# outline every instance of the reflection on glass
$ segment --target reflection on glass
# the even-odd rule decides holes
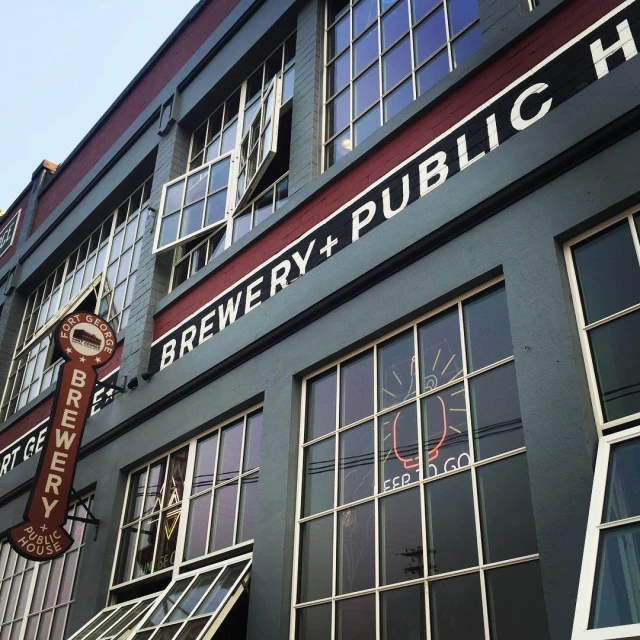
[[[177,542],[181,508],[179,504],[177,508],[170,509],[162,514],[162,522],[159,534],[158,545],[155,561],[154,571],[161,570],[173,566],[175,559],[175,554]]]
[[[450,387],[431,395],[424,397],[421,401],[423,436],[423,447],[428,460],[428,476],[436,476],[470,464],[467,417],[464,386],[461,384]]]
[[[175,637],[175,640],[196,640],[200,637],[200,633],[207,625],[210,620],[209,618],[202,618],[204,619],[193,620],[188,622],[177,637]]]
[[[380,500],[379,506],[380,520],[379,530],[380,542],[380,576],[381,584],[386,585],[423,577],[424,570],[420,498],[420,491],[417,487],[404,491],[398,492]]]
[[[377,130],[380,126],[380,120],[379,105],[376,105],[354,123],[354,141],[355,145],[359,144]]]
[[[187,578],[179,581],[174,584],[166,596],[164,596],[145,624],[147,626],[155,626],[159,625],[172,608],[173,606],[181,596],[184,590],[189,583],[191,579]]]
[[[376,636],[376,613],[375,594],[338,601],[336,605],[337,630],[336,636],[336,640],[375,640]]]
[[[142,521],[136,552],[133,579],[151,573],[154,553],[155,543],[157,535],[158,520],[157,516],[154,518]]]
[[[447,39],[444,11],[440,8],[422,22],[414,31],[415,65],[419,66],[445,44]],[[448,62],[447,64],[447,73],[448,71]]]
[[[368,422],[340,433],[339,489],[339,504],[347,504],[373,495],[375,482],[374,471],[374,435],[373,422]]]
[[[425,624],[424,597],[424,586],[423,584],[380,592],[380,604],[382,628],[381,637],[385,640],[422,640],[426,637]]]
[[[489,619],[492,638],[518,638],[518,640],[550,640],[539,564],[537,561],[523,563],[492,570],[485,572],[489,610]]]
[[[431,582],[429,587],[430,613],[433,640],[484,640],[485,636],[482,606],[480,578],[479,574],[475,573]]]
[[[414,99],[413,94],[413,81],[409,78],[383,100],[384,114],[384,118],[385,122],[392,118]]]
[[[586,324],[589,324],[630,307],[640,302],[640,268],[628,222],[625,220],[586,240],[572,249]]]
[[[428,557],[428,569],[430,575],[478,566],[478,558],[472,483],[470,472],[452,475],[434,482],[429,483],[425,486]]]
[[[309,441],[326,434],[335,429],[336,423],[336,371],[334,369],[328,373],[321,376],[312,381],[308,385],[308,396],[307,417],[306,440]]]
[[[482,42],[481,28],[477,24],[465,32],[454,41],[452,46],[454,63],[456,67],[460,65],[473,55],[477,51],[480,49]]]
[[[143,512],[143,516],[160,509],[162,501],[162,495],[164,487],[165,473],[166,457],[153,465],[150,470]]]
[[[406,37],[398,44],[391,49],[383,57],[383,88],[386,93],[393,87],[404,78],[411,73],[412,66],[411,55],[411,49],[409,37]]]
[[[375,586],[375,515],[374,502],[370,502],[339,512],[338,517],[338,562],[337,589],[340,594],[358,591]]]
[[[409,399],[415,394],[415,360],[413,331],[409,331],[384,343],[378,347],[378,374],[379,396],[379,408],[384,409]]]
[[[463,305],[467,355],[467,364],[469,372],[477,370],[513,355],[505,289],[502,285],[479,296],[474,297]]]
[[[197,557],[206,553],[206,539],[209,526],[209,520],[211,497],[211,491],[207,493],[191,500],[189,514],[185,547],[185,559],[188,560]]]
[[[380,491],[386,491],[418,481],[420,476],[420,462],[418,446],[418,438],[416,404],[412,403],[397,410],[378,417],[379,443],[379,457]]]
[[[167,619],[167,622],[172,622],[184,619],[189,616],[195,607],[202,598],[219,573],[217,569],[197,576],[180,600]]]
[[[297,611],[297,623],[296,640],[330,640],[331,636],[331,604],[325,604],[317,606],[304,608]]]
[[[236,563],[226,568],[223,574],[210,591],[199,606],[194,615],[211,614],[215,613],[226,596],[237,581],[246,565],[245,563]]]
[[[484,459],[525,446],[514,363],[512,362],[473,378],[469,382],[471,411],[476,459]]]
[[[373,353],[370,351],[342,365],[341,370],[341,395],[340,422],[341,426],[353,423],[372,415],[374,410]]]
[[[463,369],[461,349],[459,317],[457,309],[453,309],[428,321],[419,327],[418,331],[419,343],[421,378],[421,392],[429,391],[460,378],[464,373]]]
[[[478,468],[477,473],[478,482],[485,562],[495,562],[537,553],[537,541],[529,485],[528,469],[525,454],[520,454]]]
[[[299,602],[307,602],[331,596],[332,590],[331,586],[333,557],[333,514],[321,518],[303,523],[300,529],[300,547],[299,592]]]
[[[354,38],[364,31],[367,26],[376,18],[378,13],[376,0],[360,0],[353,9],[353,36]]]
[[[197,447],[194,475],[192,482],[192,495],[212,486],[216,456],[218,436],[218,432],[215,433],[199,441]]]
[[[136,539],[138,530],[138,524],[122,530],[120,542],[118,563],[116,571],[116,582],[122,582],[130,579],[135,552]],[[38,586],[40,583],[40,572],[38,579]]]
[[[612,446],[609,462],[608,479],[604,510],[603,522],[611,522],[640,515],[640,439],[633,439]]]
[[[240,543],[253,539],[255,534],[259,474],[257,472],[242,479],[239,513],[237,542]]]
[[[303,516],[307,516],[330,509],[333,505],[334,497],[335,439],[332,437],[306,448],[304,452],[304,493]]]
[[[640,311],[636,311],[589,331],[589,336],[598,385],[605,421],[611,421],[640,411],[640,372],[637,366],[640,356]]]
[[[455,35],[477,18],[479,12],[477,0],[448,0],[447,5],[449,13],[449,18],[451,33]]]
[[[361,75],[354,83],[354,117],[356,118],[379,99],[380,95],[379,86],[379,79],[378,62]]]
[[[139,517],[146,483],[146,467],[132,476],[130,481],[128,501],[125,517],[125,524],[132,521]]]
[[[242,446],[243,421],[237,423],[223,429],[221,436],[220,451],[216,482],[220,483],[233,478],[239,475],[240,463],[240,458]]]
[[[188,453],[188,448],[185,448],[172,454],[170,458],[169,471],[167,478],[168,488],[164,496],[164,507],[178,504],[182,499],[183,495]]]
[[[357,40],[353,46],[353,76],[357,75],[363,70],[377,57],[379,52],[378,41],[378,30],[376,24],[371,29]],[[376,76],[376,92],[379,92],[379,80]]]
[[[209,544],[209,552],[216,551],[234,544],[234,528],[238,485],[237,481],[232,483],[223,486],[216,490],[214,494],[213,511]]]
[[[382,45],[384,51],[407,31],[409,27],[408,4],[407,0],[400,0],[394,7],[384,14],[381,20],[382,28]]]

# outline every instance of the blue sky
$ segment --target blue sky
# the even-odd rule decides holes
[[[27,184],[32,173],[44,158],[58,164],[62,162],[194,5],[197,0],[31,0],[27,2],[4,2],[2,9],[2,33],[0,43],[0,209],[7,208]]]

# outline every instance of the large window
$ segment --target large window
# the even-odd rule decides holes
[[[599,428],[606,429],[640,418],[640,371],[636,365],[640,360],[640,247],[637,226],[640,222],[636,209],[580,236],[567,245],[566,254],[583,351],[585,358],[595,417]]]
[[[54,383],[62,360],[51,333],[57,322],[65,313],[77,310],[96,312],[110,321],[116,331],[122,330],[128,322],[147,211],[147,206],[151,188],[150,177],[106,219],[28,298],[12,363],[0,408],[0,420],[4,420]]]
[[[84,546],[87,527],[82,521],[68,520],[65,528],[74,539],[74,544],[64,555],[52,561],[38,563],[19,556],[10,546],[8,542],[3,542],[0,547],[0,639],[5,640],[64,640],[70,608],[74,601],[76,574],[81,552]],[[79,503],[70,507],[69,516],[87,517],[86,509]]]
[[[548,637],[522,427],[504,285],[500,282],[448,306],[306,379],[301,444],[293,621],[296,640],[363,637],[410,640],[435,639],[541,640]]]
[[[282,177],[288,170],[291,121],[291,105],[295,68],[295,33],[283,43],[230,97],[223,101],[192,136],[187,173],[165,185],[155,239],[155,252],[177,247],[174,262],[178,263],[194,246],[183,252],[184,244],[196,237],[201,242],[204,234],[215,235],[215,239],[199,252],[194,266],[203,264],[218,247],[221,251],[239,237],[234,228],[234,218],[245,215],[255,195],[278,185],[282,188]],[[185,263],[174,281],[181,282],[186,274],[195,273],[196,269]],[[243,219],[243,230],[247,222]]]
[[[481,44],[477,0],[350,0],[329,0],[327,6],[326,58],[324,139],[325,143],[325,169],[332,165],[416,98],[428,90],[478,50]]]
[[[640,429],[636,428],[601,438],[596,467],[594,484],[573,635],[573,640],[609,640],[613,638],[637,638],[640,633]]]
[[[131,584],[155,576],[177,574],[179,567],[189,566],[189,562],[199,562],[204,558],[216,558],[220,552],[229,553],[245,551],[254,538],[262,422],[262,410],[253,410],[221,426],[135,471],[130,475],[125,506],[123,511],[117,555],[113,576],[113,587]]]

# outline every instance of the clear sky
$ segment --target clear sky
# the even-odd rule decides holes
[[[29,182],[32,173],[44,158],[58,164],[63,161],[195,4],[197,0],[0,0],[2,6],[0,43],[0,209],[6,209]]]

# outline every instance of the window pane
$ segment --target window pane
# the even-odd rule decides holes
[[[260,453],[263,425],[263,414],[261,410],[259,413],[248,416],[247,421],[247,432],[245,436],[245,448],[243,464],[243,471],[247,471],[258,467],[260,463]]]
[[[406,106],[413,101],[413,82],[410,77],[383,100],[384,105],[384,118],[385,122],[392,118],[402,110]]]
[[[349,124],[350,116],[350,91],[348,88],[327,105],[327,136],[332,136]]]
[[[375,594],[338,601],[336,605],[337,630],[336,637],[337,640],[375,640],[376,636],[376,613]]]
[[[413,20],[414,24],[441,2],[441,0],[412,0],[412,8]]]
[[[218,438],[218,431],[210,436],[203,439],[198,442],[196,456],[195,467],[192,485],[192,495],[212,486],[215,463]]]
[[[312,440],[336,429],[336,391],[337,381],[336,371],[333,370],[328,373],[321,376],[315,379],[308,384],[308,392],[309,396],[307,410],[307,419],[306,440]]]
[[[377,0],[360,0],[353,9],[353,38],[357,37],[377,16]]]
[[[349,44],[350,38],[350,33],[349,16],[346,16],[341,20],[329,31],[328,38],[328,50],[327,55],[330,60],[332,58],[338,53],[342,51]]]
[[[220,605],[240,576],[246,565],[247,564],[241,562],[229,566],[225,569],[223,574],[210,591],[199,606],[194,615],[201,615],[207,613],[211,614],[216,612]],[[209,583],[213,582],[212,578]]]
[[[158,517],[152,519],[146,520],[141,523],[141,528],[136,552],[133,579],[151,573],[155,544],[157,538],[158,528]]]
[[[347,154],[352,148],[351,136],[349,130],[347,130],[327,145],[326,154],[326,162],[328,167],[330,167]]]
[[[203,221],[204,201],[200,201],[188,207],[183,210],[183,215],[181,224],[180,237],[183,237],[199,230],[203,227]]]
[[[607,490],[604,509],[604,522],[610,522],[640,515],[640,439],[634,439],[613,446],[610,455]]]
[[[408,4],[407,0],[400,0],[392,9],[385,13],[381,20],[382,28],[382,45],[384,51],[389,47],[405,33],[409,30]]]
[[[164,214],[176,211],[182,206],[182,196],[185,183],[183,179],[167,188],[165,193]]]
[[[414,40],[416,65],[419,65],[430,57],[439,49],[444,46],[447,40],[444,12],[444,9],[438,9],[418,26],[414,32]]]
[[[187,181],[185,200],[185,205],[188,205],[204,197],[206,192],[208,172],[208,168],[190,176]]]
[[[306,448],[304,452],[304,492],[303,517],[324,511],[333,507],[334,503],[335,445],[335,438],[332,437]]]
[[[369,111],[354,123],[354,130],[355,146],[361,143],[381,126],[379,106],[378,104]]]
[[[471,410],[476,458],[484,459],[525,446],[518,394],[514,363],[512,362],[473,378],[469,381]]]
[[[373,422],[368,422],[340,433],[339,491],[339,504],[347,504],[373,495],[374,489],[374,435]]]
[[[415,585],[408,587],[381,592],[380,597],[382,632],[381,637],[385,640],[422,640],[426,637],[424,603],[424,585]]]
[[[209,520],[211,497],[211,493],[209,492],[190,501],[189,513],[186,542],[185,545],[185,559],[189,560],[193,558],[198,557],[206,553],[206,539],[209,526]]]
[[[378,419],[379,437],[379,449],[380,491],[386,491],[418,481],[420,465],[418,446],[416,404],[413,403],[396,411],[383,415]]]
[[[513,355],[513,351],[508,314],[505,288],[502,286],[472,299],[463,305],[467,355],[467,364],[469,371],[474,371]]]
[[[256,472],[242,479],[241,489],[237,541],[239,543],[253,539],[255,534],[259,473]]]
[[[449,13],[451,35],[455,35],[478,17],[479,12],[478,7],[477,0],[449,0],[447,4]]]
[[[354,117],[357,117],[380,98],[378,62],[359,77],[354,83]]]
[[[116,583],[126,581],[130,579],[134,556],[138,526],[133,526],[122,531],[121,535],[118,565],[116,572]],[[38,585],[40,585],[40,575],[42,572],[41,570],[38,577]]]
[[[183,627],[181,632],[174,640],[195,640],[200,637],[200,633],[209,622],[209,618],[203,618],[205,619],[194,620],[190,621]]]
[[[353,44],[353,75],[356,76],[363,70],[379,55],[378,36],[378,30],[377,25],[374,25]],[[376,85],[379,86],[379,79],[377,79]]]
[[[299,595],[299,602],[307,602],[331,596],[332,592],[331,582],[332,578],[333,554],[333,514],[321,518],[303,523],[300,529],[300,544]]]
[[[601,531],[600,536],[599,559],[595,580],[593,602],[589,628],[599,628],[629,624],[640,623],[640,525],[634,524],[622,527]]]
[[[427,484],[425,488],[428,556],[428,570],[430,575],[478,566],[478,558],[472,483],[470,472],[465,472],[447,477]]]
[[[430,89],[441,80],[449,73],[449,63],[447,51],[446,50],[436,56],[416,72],[417,85],[418,89],[418,95],[422,95]]]
[[[380,500],[379,506],[380,520],[380,576],[381,584],[386,585],[416,579],[424,576],[424,571],[420,498],[420,491],[418,487],[396,493]]]
[[[205,225],[207,226],[223,220],[226,212],[226,208],[227,190],[225,189],[214,194],[208,197],[206,208]]]
[[[163,507],[174,505],[182,500],[183,495],[187,464],[188,452],[188,447],[171,454],[170,459],[167,481],[168,485],[167,490],[165,493]]]
[[[144,496],[147,469],[146,468],[132,475],[130,482],[127,505],[125,516],[125,523],[131,522],[140,516],[140,511],[142,504],[142,500]]]
[[[598,385],[605,421],[611,421],[640,411],[640,371],[636,365],[640,360],[640,312],[634,312],[591,330],[589,336]]]
[[[415,395],[415,360],[413,336],[413,331],[409,331],[382,344],[378,349],[378,373],[379,395],[379,407],[383,409],[407,400]]]
[[[217,551],[226,547],[231,546],[234,542],[234,531],[236,508],[238,484],[237,481],[217,489],[214,493],[213,513],[209,545],[209,552]]]
[[[202,598],[207,590],[218,575],[218,570],[202,574],[196,577],[193,583],[188,589],[177,605],[169,616],[166,622],[171,622],[186,619],[198,603]]]
[[[418,332],[420,356],[421,379],[421,392],[429,391],[449,382],[463,375],[459,319],[457,308],[427,322],[419,327]]]
[[[482,39],[480,27],[476,25],[457,38],[453,43],[453,58],[456,68],[470,57],[481,47]]]
[[[163,597],[145,624],[145,626],[158,626],[166,616],[180,597],[187,586],[192,579],[188,578],[177,582],[172,586],[167,595]]]
[[[412,68],[410,45],[409,38],[405,38],[385,55],[383,57],[383,86],[385,93],[389,90],[410,73]]]
[[[242,444],[243,420],[233,425],[227,427],[222,430],[220,447],[220,455],[218,464],[217,477],[216,482],[223,482],[231,479],[239,475],[240,463],[240,459]]]
[[[301,609],[297,611],[297,627],[296,640],[331,640],[331,604],[324,604],[318,606]]]
[[[358,421],[372,415],[374,410],[373,352],[369,351],[364,355],[342,365],[341,370],[341,427]]]
[[[429,588],[431,626],[433,640],[481,640],[485,639],[481,594],[480,575],[475,573],[449,579],[439,580],[430,583]]]
[[[327,97],[331,97],[346,85],[350,79],[350,67],[349,52],[347,51],[329,65],[327,72]]]
[[[166,458],[154,464],[151,468],[147,487],[143,515],[147,515],[160,509],[162,494],[164,490],[165,472]]]
[[[247,214],[241,215],[235,218],[233,228],[233,240],[234,242],[238,240],[251,230],[251,214],[249,213]]]
[[[173,566],[175,559],[175,554],[177,543],[179,522],[180,518],[180,505],[176,508],[170,509],[161,516],[161,527],[158,539],[158,545],[154,567],[154,571],[162,570]]]
[[[495,562],[537,553],[537,541],[529,485],[528,470],[525,454],[520,454],[497,462],[479,467],[477,471],[485,562]]]
[[[159,238],[159,246],[161,247],[173,242],[177,239],[179,218],[179,213],[175,213],[164,218],[161,223]]]
[[[465,393],[463,385],[455,385],[435,394],[428,396],[421,400],[423,433],[423,444],[428,460],[428,476],[434,476],[466,466],[470,463]]]
[[[510,640],[514,638],[521,640],[550,640],[540,572],[539,562],[527,562],[485,572],[490,619],[491,637],[497,640]]]
[[[347,509],[338,514],[338,561],[337,590],[338,594],[355,592],[375,586],[375,515],[374,502],[369,502],[353,508]]]

